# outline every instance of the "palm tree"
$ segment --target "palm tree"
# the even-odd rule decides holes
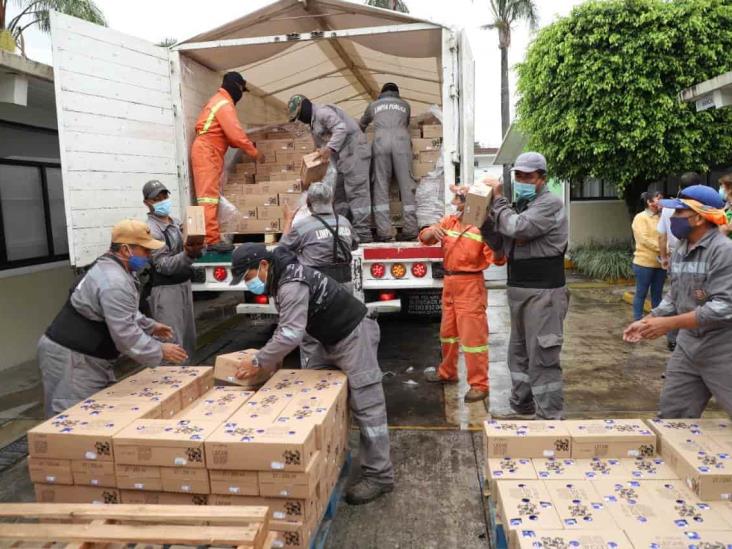
[[[9,19],[7,14],[8,6],[11,0],[0,0],[0,49],[13,52],[17,46],[21,53],[25,57],[25,46],[23,36],[24,31],[33,26],[38,26],[41,31],[46,33],[50,32],[50,22],[49,11],[53,10],[104,26],[108,25],[104,16],[93,0],[13,0],[19,11],[13,18]]]
[[[489,0],[491,10],[494,21],[483,28],[498,30],[499,42],[499,48],[501,52],[501,113],[502,135],[504,138],[511,123],[510,114],[509,72],[508,67],[508,50],[511,44],[511,33],[515,25],[521,22],[527,22],[532,30],[536,29],[538,25],[538,10],[534,0]],[[509,166],[504,166],[504,183],[507,196],[511,196]]]
[[[403,0],[366,0],[366,5],[373,7],[381,8],[396,11],[403,13],[409,13],[408,8]]]

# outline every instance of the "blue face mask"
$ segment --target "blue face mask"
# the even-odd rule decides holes
[[[257,274],[254,278],[246,282],[247,290],[256,295],[264,295],[266,288],[266,284],[259,277],[259,268]]]
[[[154,213],[159,216],[166,217],[170,215],[172,206],[172,202],[170,198],[169,198],[162,201],[158,202],[153,205]]]
[[[514,192],[517,200],[531,200],[535,198],[536,194],[536,186],[532,184],[514,181]]]
[[[727,192],[724,186],[721,186],[719,189],[719,194],[723,201],[727,202]]]
[[[693,229],[690,223],[688,218],[676,217],[670,217],[670,228],[671,232],[676,238],[680,240],[684,240],[688,238]]]
[[[128,259],[128,267],[130,271],[134,272],[138,272],[146,268],[150,263],[150,258],[143,256],[130,255]]]

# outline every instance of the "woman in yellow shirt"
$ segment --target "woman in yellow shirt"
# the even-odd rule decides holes
[[[657,229],[661,207],[659,202],[662,197],[661,192],[644,192],[641,197],[645,210],[634,217],[632,227],[635,243],[635,250],[633,264],[633,268],[636,278],[636,289],[633,304],[633,314],[635,320],[640,320],[644,315],[644,303],[650,288],[652,306],[656,307],[662,301],[663,288],[667,272],[662,268],[659,258],[660,254]]]

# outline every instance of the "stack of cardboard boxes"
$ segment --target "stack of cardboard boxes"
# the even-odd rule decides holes
[[[280,370],[256,393],[243,387],[213,386],[212,368],[160,368],[142,371],[29,431],[29,467],[38,502],[159,504],[268,505],[272,511],[271,530],[279,532],[284,548],[307,547],[323,514],[346,457],[349,425],[346,376],[338,371]]]
[[[732,541],[732,505],[729,501],[732,490],[732,473],[728,447],[732,422],[725,420],[651,420],[599,420],[511,422],[507,421],[487,421],[484,425],[487,487],[496,506],[496,516],[507,536],[509,549],[570,547],[585,548],[653,548],[664,549],[696,546],[727,547]]]

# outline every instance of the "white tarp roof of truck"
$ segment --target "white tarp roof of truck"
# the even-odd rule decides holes
[[[275,99],[283,104],[295,93],[302,93],[317,103],[337,104],[353,117],[359,117],[371,101],[377,97],[382,85],[391,81],[398,83],[402,96],[411,103],[413,115],[425,113],[433,103],[441,106],[442,88],[442,25],[400,13],[339,0],[280,0],[237,20],[179,43],[174,49],[215,71],[238,70],[245,76],[254,94]],[[343,32],[347,35],[337,39],[319,39],[320,33]],[[398,28],[404,32],[386,32]]]

